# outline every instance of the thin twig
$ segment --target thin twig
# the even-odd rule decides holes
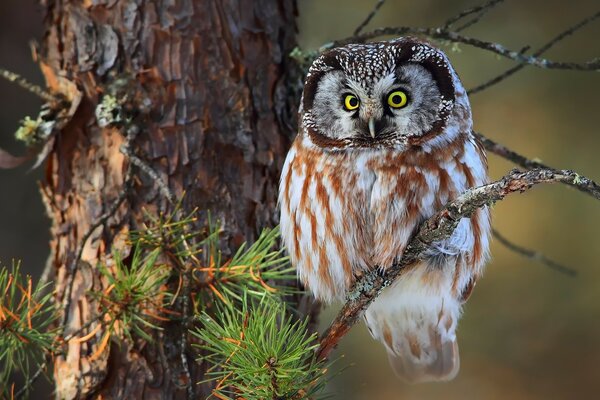
[[[455,30],[458,32],[465,29],[475,23],[478,22],[481,17],[499,3],[503,2],[505,0],[491,0],[481,5],[468,9],[461,12],[455,16],[448,19],[442,27],[447,30],[454,24],[464,18],[475,13],[480,13],[477,17],[461,27]]]
[[[195,398],[195,394],[194,390],[195,386],[192,380],[187,354],[188,340],[189,321],[191,317],[190,303],[191,289],[191,279],[192,269],[187,265],[182,265],[181,272],[180,270],[182,281],[182,329],[180,341],[180,356],[183,370],[187,380],[186,385],[187,396],[188,400],[191,400]],[[180,237],[184,246],[187,251],[192,252],[183,233]],[[182,219],[182,212],[180,209],[178,219]]]
[[[353,33],[355,36],[360,34],[364,28],[364,27],[368,25],[373,18],[377,13],[381,7],[382,7],[386,0],[378,0],[373,9],[372,10],[363,21],[355,30]]]
[[[0,76],[16,84],[22,88],[39,97],[47,102],[52,103],[57,101],[57,98],[48,92],[38,85],[32,83],[28,81],[24,78],[18,74],[2,68],[0,68]]]
[[[155,170],[151,168],[148,164],[129,150],[126,150],[122,145],[121,152],[128,157],[129,161],[149,176],[154,182],[158,187],[161,193],[171,204],[175,204],[176,200],[175,196],[173,194],[164,181],[158,174]]]
[[[540,263],[545,266],[572,277],[577,276],[577,271],[561,264],[547,257],[540,252],[523,247],[511,241],[495,229],[492,229],[492,233],[497,240],[508,249],[526,258]]]
[[[37,380],[42,374],[44,370],[46,367],[46,362],[42,362],[44,363],[40,364],[37,370],[34,375],[31,376],[20,390],[16,392],[13,398],[17,399],[27,394],[31,388],[31,387]]]
[[[529,159],[514,151],[482,135],[481,133],[473,132],[476,138],[482,143],[486,150],[510,161],[526,169],[547,169],[557,172],[558,170],[547,165],[539,161]],[[590,179],[584,176],[576,174],[577,178],[573,183],[565,183],[580,191],[600,200],[600,186]]]
[[[556,44],[565,38],[573,34],[600,16],[600,11],[591,16],[587,17],[574,25],[565,30],[549,41],[533,53],[534,58],[541,55]],[[468,94],[471,95],[482,91],[506,79],[521,70],[529,64],[522,63],[518,65],[508,69],[504,72],[486,82],[468,90]]]
[[[187,341],[188,321],[190,317],[189,297],[190,295],[190,279],[191,269],[183,265],[181,273],[183,281],[182,300],[182,331],[180,341],[180,355],[183,371],[186,377],[186,390],[187,398],[191,399],[195,398],[194,383],[193,385],[187,354]],[[136,166],[150,177],[154,182],[163,196],[172,205],[176,205],[176,197],[169,188],[167,183],[162,179],[154,169],[139,157],[133,153],[130,145],[126,144],[119,149],[129,159],[130,163]],[[182,242],[186,249],[190,248],[184,235],[181,235]],[[176,215],[177,220],[182,218],[182,212],[180,209]]]
[[[182,329],[180,341],[180,357],[183,370],[186,380],[186,390],[187,398],[191,400],[195,398],[195,385],[193,384],[187,354],[187,349],[188,343],[187,339],[188,329],[188,321],[190,317],[189,297],[191,289],[190,286],[190,280],[191,268],[184,265],[180,267],[183,281],[182,300]],[[162,179],[153,168],[132,152],[131,146],[125,145],[121,146],[121,152],[128,157],[130,163],[136,166],[150,177],[159,189],[162,195],[168,200],[171,205],[176,205],[176,200],[175,196],[170,190],[167,183]],[[182,242],[187,251],[190,248],[184,235],[181,235]],[[178,210],[176,216],[177,219],[181,220],[183,215],[182,210]]]
[[[336,41],[323,46],[322,49],[325,49],[342,46],[351,43],[362,43],[368,40],[388,35],[402,36],[408,34],[422,35],[431,38],[444,40],[455,43],[461,43],[481,49],[518,62],[546,69],[554,69],[588,71],[600,70],[600,59],[596,58],[592,60],[582,63],[566,62],[560,62],[526,55],[516,51],[508,49],[499,44],[465,36],[453,31],[449,31],[442,28],[397,27],[385,27],[376,29],[370,32]]]
[[[562,183],[574,185],[578,185],[579,175],[572,171],[566,170],[557,171],[545,169],[535,169],[524,172],[514,170],[501,179],[486,185],[470,189],[448,204],[443,209],[427,220],[421,225],[418,232],[410,241],[399,260],[387,269],[375,268],[358,279],[347,298],[349,298],[331,325],[322,336],[317,354],[318,359],[326,359],[339,341],[361,317],[364,311],[381,292],[394,281],[408,268],[423,256],[426,250],[430,248],[433,243],[449,238],[462,218],[469,218],[477,209],[501,200],[509,194],[517,192],[521,193],[540,183]]]

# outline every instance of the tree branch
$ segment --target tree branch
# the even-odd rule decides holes
[[[478,39],[464,36],[456,32],[441,28],[431,28],[409,27],[404,26],[402,27],[385,27],[376,29],[370,32],[350,37],[327,44],[321,49],[325,49],[342,46],[351,43],[362,43],[368,40],[388,35],[401,36],[409,34],[422,35],[434,39],[446,40],[455,43],[461,43],[475,47],[521,63],[547,69],[556,69],[586,71],[593,71],[600,70],[600,59],[596,58],[592,60],[582,63],[564,62],[559,62],[527,55],[513,50],[508,49],[499,44]]]
[[[57,97],[48,92],[38,85],[32,83],[28,81],[24,78],[18,74],[2,68],[0,68],[0,76],[11,82],[12,82],[49,103],[53,103],[57,101]]]
[[[538,57],[544,53],[557,43],[579,30],[600,16],[600,11],[591,16],[587,17],[576,24],[570,27],[559,34],[537,50],[533,54],[534,57]],[[521,70],[529,64],[522,63],[518,65],[508,69],[504,72],[486,82],[468,90],[468,94],[471,95],[482,91],[506,79]]]
[[[355,30],[352,35],[358,35],[361,33],[365,26],[369,24],[369,23],[377,13],[381,7],[382,7],[386,0],[378,0],[373,9]]]
[[[480,14],[462,26],[456,29],[457,33],[476,23],[490,10],[495,6],[505,0],[491,0],[481,5],[468,9],[461,12],[455,16],[448,19],[442,27],[447,30],[454,24],[464,18],[475,13],[479,13]]]
[[[448,204],[440,211],[423,223],[420,227],[418,232],[410,241],[400,259],[382,272],[380,268],[375,268],[358,279],[347,297],[347,301],[332,324],[323,335],[317,353],[318,359],[326,359],[342,337],[347,333],[363,314],[366,309],[382,290],[396,280],[404,271],[421,258],[424,253],[436,242],[449,238],[462,218],[469,218],[477,209],[504,199],[507,195],[517,192],[521,193],[540,183],[562,183],[576,186],[580,185],[581,176],[571,170],[534,169],[524,172],[515,169],[501,179],[483,186],[470,189]]]
[[[572,277],[577,276],[577,271],[561,264],[547,257],[540,252],[523,247],[511,241],[495,229],[492,229],[492,233],[495,239],[497,240],[509,250],[526,258],[540,263],[545,266]]]
[[[482,143],[486,150],[510,161],[526,169],[545,169],[553,171],[556,173],[560,171],[538,161],[529,159],[510,149],[482,135],[481,133],[473,132],[474,136]],[[600,186],[590,179],[584,176],[575,173],[577,178],[571,183],[567,182],[563,182],[592,197],[600,201]]]

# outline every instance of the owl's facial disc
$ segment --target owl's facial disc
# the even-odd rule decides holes
[[[359,81],[339,70],[330,71],[321,78],[315,95],[311,113],[320,133],[330,139],[345,141],[354,147],[375,147],[406,146],[410,138],[422,136],[429,132],[438,118],[438,112],[441,100],[440,92],[431,73],[423,66],[413,63],[408,63],[396,67],[382,75]]]

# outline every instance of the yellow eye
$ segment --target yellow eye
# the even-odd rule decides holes
[[[398,109],[403,107],[406,106],[407,102],[408,102],[408,98],[406,93],[400,90],[397,90],[390,93],[387,100],[389,106],[393,108]]]
[[[359,107],[360,103],[360,102],[357,97],[351,94],[347,94],[344,98],[344,106],[346,110],[350,111],[355,110]]]

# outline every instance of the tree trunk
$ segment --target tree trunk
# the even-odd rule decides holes
[[[42,68],[50,89],[73,99],[76,86],[83,98],[69,123],[58,133],[47,163],[46,181],[41,188],[52,220],[51,263],[55,272],[57,303],[68,305],[64,333],[89,332],[84,325],[94,317],[97,308],[87,292],[102,290],[104,285],[96,266],[114,250],[127,251],[127,243],[119,238],[140,225],[143,209],[155,212],[171,208],[152,176],[134,167],[131,190],[127,189],[126,174],[129,158],[119,152],[127,133],[116,125],[100,126],[94,111],[104,95],[111,94],[121,103],[124,112],[134,116],[140,131],[132,145],[141,159],[153,169],[177,198],[183,196],[183,210],[208,210],[225,225],[225,246],[231,250],[246,240],[253,240],[260,228],[277,224],[276,192],[282,162],[294,131],[298,96],[287,89],[298,85],[288,55],[295,45],[296,0],[161,0],[41,0],[47,12],[46,31],[41,48]],[[172,323],[155,342],[136,345],[113,342],[98,356],[92,357],[101,346],[102,331],[84,343],[67,342],[65,355],[54,358],[54,371],[57,387],[56,398],[184,398],[192,393],[197,398],[204,398],[210,389],[209,385],[196,385],[207,365],[197,361],[188,345],[185,352],[190,363],[188,375],[180,353],[181,326]],[[103,218],[121,193],[127,190],[124,201],[110,218]],[[78,260],[79,247],[91,230]]]

